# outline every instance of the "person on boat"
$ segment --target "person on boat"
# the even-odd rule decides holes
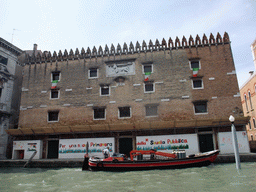
[[[102,151],[104,155],[104,157],[105,159],[109,157],[109,147],[106,148]]]

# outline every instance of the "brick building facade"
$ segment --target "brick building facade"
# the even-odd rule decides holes
[[[251,71],[250,73],[251,75],[249,79],[244,83],[240,89],[240,92],[244,115],[251,118],[246,126],[248,137],[250,144],[251,151],[256,152],[256,122],[255,117],[256,119],[256,114],[254,110],[256,109],[256,99],[255,95],[256,89],[256,76],[255,72]],[[256,55],[256,39],[252,44],[251,46],[253,57],[255,68],[256,66],[256,59],[255,61]]]
[[[194,152],[203,152],[220,148],[221,142],[226,139],[220,133],[230,133],[230,124],[228,117],[232,114],[236,119],[236,130],[243,132],[248,119],[243,116],[236,74],[228,34],[224,33],[223,39],[218,33],[216,38],[211,34],[209,38],[204,35],[202,39],[197,36],[194,40],[191,36],[187,41],[184,36],[181,40],[177,37],[173,42],[171,38],[167,42],[163,39],[161,43],[157,40],[154,45],[151,40],[147,46],[144,40],[141,46],[139,43],[127,45],[125,42],[122,48],[119,44],[116,48],[112,45],[104,49],[100,46],[98,50],[94,47],[86,51],[82,48],[81,52],[77,49],[68,51],[43,54],[32,57],[28,57],[24,70],[19,127],[8,131],[16,141],[38,141],[37,145],[43,150],[40,158],[58,158],[65,153],[82,153],[81,148],[83,144],[76,142],[94,138],[89,147],[101,147],[100,141],[111,137],[112,152],[129,153],[130,150],[148,145],[162,150],[169,141],[169,149],[180,148],[174,143],[186,143],[190,140],[182,137],[191,138],[190,150],[195,146]],[[69,148],[64,147],[69,143]],[[163,138],[169,138],[165,142]],[[12,154],[17,158],[17,154]]]

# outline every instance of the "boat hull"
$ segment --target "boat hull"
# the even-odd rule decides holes
[[[129,171],[140,170],[161,169],[175,169],[180,168],[197,167],[206,166],[212,163],[216,158],[219,153],[218,149],[199,156],[189,157],[181,159],[158,160],[144,160],[128,161],[130,160],[124,161],[110,161],[96,160],[90,159],[88,165],[89,163],[89,170],[100,171]]]

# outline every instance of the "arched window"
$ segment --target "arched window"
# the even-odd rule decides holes
[[[250,105],[251,109],[253,109],[252,100],[251,99],[251,95],[250,90],[248,93]]]
[[[256,122],[254,117],[253,119],[253,125],[256,130]]]
[[[247,113],[249,110],[248,109],[247,98],[245,93],[244,98],[244,99],[246,107]]]
[[[251,141],[253,141],[253,135],[251,133]]]
[[[250,131],[251,129],[251,122],[249,120],[248,124]]]

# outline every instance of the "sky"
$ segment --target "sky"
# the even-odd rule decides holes
[[[112,43],[116,48],[118,42],[123,47],[124,41],[128,44],[132,41],[134,45],[138,41],[141,45],[144,39],[148,45],[150,38],[154,43],[157,38],[160,42],[164,37],[167,41],[170,36],[173,40],[178,36],[181,40],[184,35],[188,40],[190,35],[195,38],[197,34],[202,38],[204,34],[209,37],[211,33],[216,37],[218,31],[222,37],[226,31],[229,35],[239,84],[240,88],[250,76],[248,71],[255,71],[251,49],[251,45],[256,38],[256,0],[122,0],[47,0],[0,0],[0,37],[12,43],[16,46],[23,50],[33,50],[33,44],[38,44],[38,50],[56,52],[73,49],[74,52],[77,47],[80,52],[83,46],[85,50],[90,47],[91,51],[94,45],[98,50],[100,45],[104,48],[106,44],[110,47]]]

